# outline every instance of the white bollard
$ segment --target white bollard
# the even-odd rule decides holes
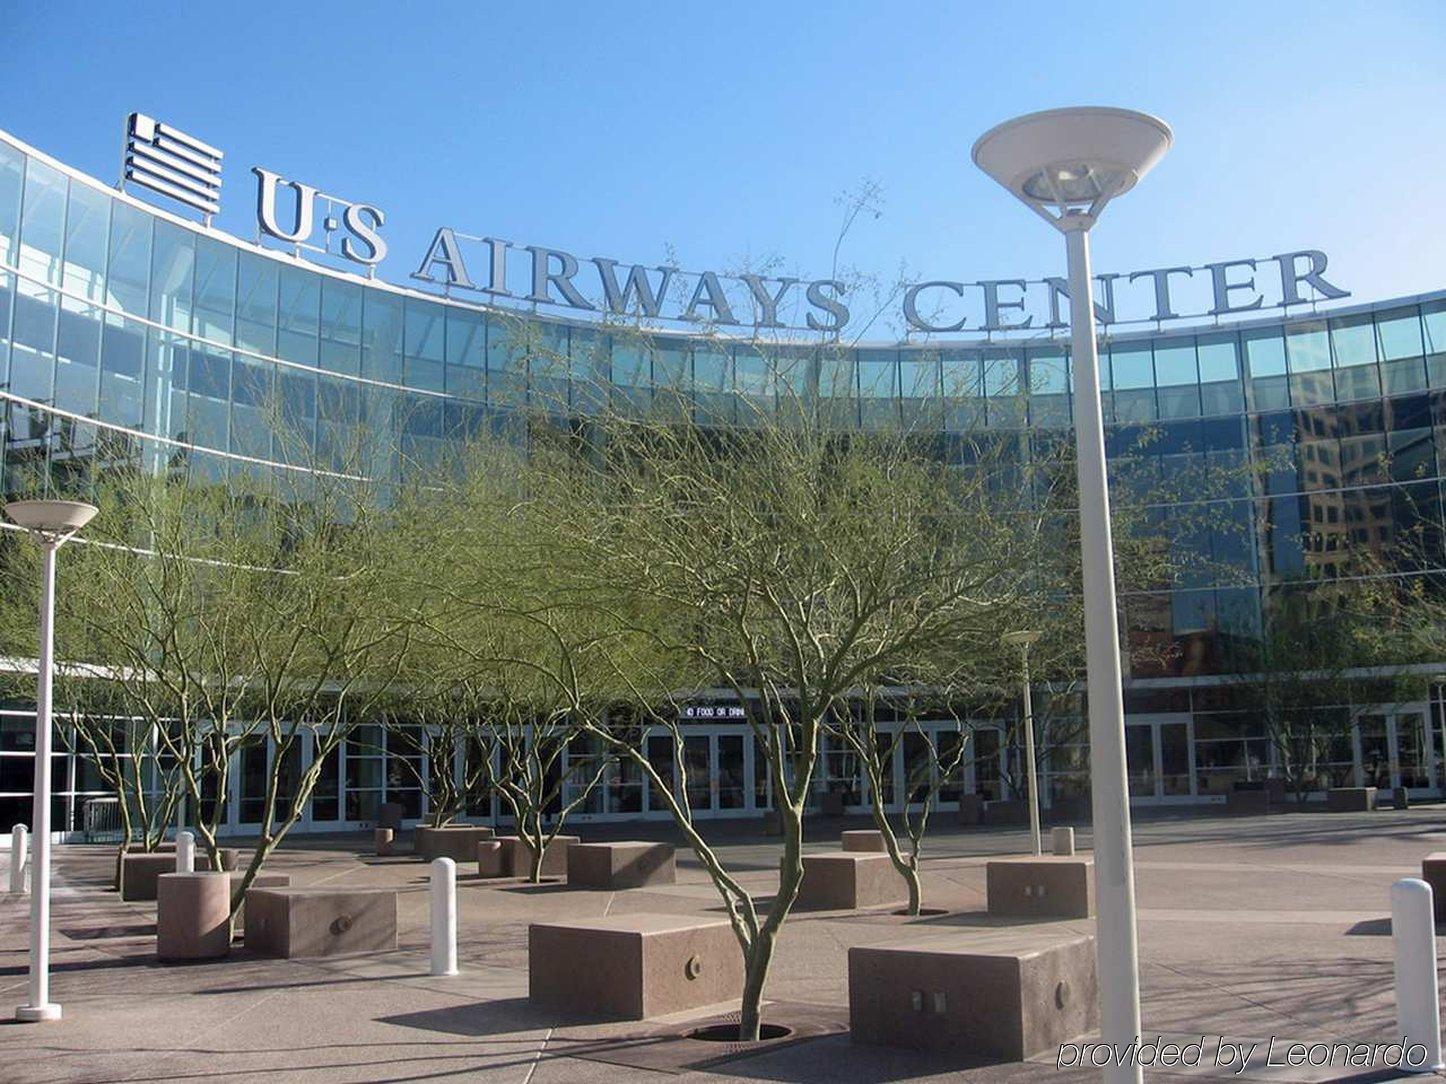
[[[1075,852],[1074,828],[1070,827],[1054,827],[1051,831],[1052,853],[1057,856],[1073,856]]]
[[[431,949],[431,974],[435,976],[457,975],[456,863],[449,857],[438,857],[431,862],[430,873]]]
[[[194,835],[189,831],[180,831],[176,838],[176,873],[194,873],[195,861],[195,850]]]
[[[1408,1072],[1430,1073],[1443,1068],[1432,886],[1420,879],[1406,878],[1393,883],[1391,893],[1398,1031],[1407,1051],[1400,1068]]]
[[[28,869],[28,829],[24,824],[18,824],[12,828],[11,851],[10,880],[9,889],[11,893],[22,894],[26,892]]]

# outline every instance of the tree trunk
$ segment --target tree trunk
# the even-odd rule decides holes
[[[766,927],[759,931],[745,955],[745,982],[740,1007],[739,1040],[745,1042],[756,1042],[760,1039],[761,1015],[761,1003],[776,944],[776,932]]]
[[[908,904],[907,913],[911,916],[917,916],[921,914],[922,898],[922,888],[920,874],[918,868],[907,863],[901,863],[901,871],[906,881],[908,890]]]

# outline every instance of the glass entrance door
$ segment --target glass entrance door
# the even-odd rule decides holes
[[[1131,801],[1141,804],[1165,804],[1190,800],[1196,796],[1193,720],[1187,715],[1167,715],[1155,717],[1134,717],[1126,723],[1126,750],[1129,794]]]
[[[1428,716],[1425,709],[1412,707],[1362,714],[1353,729],[1356,748],[1356,785],[1376,787],[1383,790],[1405,787],[1420,797],[1437,792],[1440,776],[1440,751],[1434,748],[1434,736],[1427,725]]]

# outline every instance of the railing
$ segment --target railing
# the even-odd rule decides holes
[[[116,797],[95,797],[86,800],[83,808],[82,819],[82,831],[86,842],[121,842],[123,834],[118,801]]]

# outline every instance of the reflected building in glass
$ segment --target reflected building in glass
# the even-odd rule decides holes
[[[871,345],[823,355],[808,342],[770,350],[706,335],[661,332],[640,340],[576,321],[487,310],[303,262],[180,219],[59,165],[0,132],[0,487],[7,493],[81,493],[94,471],[122,461],[187,467],[195,477],[220,480],[259,470],[291,470],[272,406],[315,461],[342,460],[348,434],[360,428],[378,435],[366,470],[377,477],[424,469],[431,453],[531,403],[585,413],[597,389],[646,404],[658,389],[685,394],[699,420],[726,427],[788,392],[814,396],[840,425],[936,427],[946,450],[993,433],[1023,456],[1041,455],[1071,437],[1068,348],[1060,341]],[[1446,292],[1307,315],[1108,338],[1100,355],[1109,453],[1122,476],[1148,481],[1216,467],[1238,479],[1228,492],[1211,494],[1213,526],[1170,536],[1188,571],[1170,588],[1125,596],[1131,790],[1138,803],[1219,802],[1237,781],[1261,778],[1273,757],[1260,722],[1235,706],[1220,675],[1231,643],[1259,633],[1263,593],[1309,574],[1329,575],[1345,546],[1388,546],[1402,531],[1442,527],[1440,449],[1446,450]],[[1435,704],[1416,702],[1367,714],[1334,768],[1340,784],[1399,786],[1440,793],[1442,736]],[[326,770],[304,828],[333,830],[370,824],[381,801],[401,801],[412,817],[423,813],[416,770],[394,770],[393,760],[423,756],[377,729],[352,741]],[[699,815],[757,815],[769,801],[745,726],[714,716],[692,722],[682,760]],[[0,831],[28,818],[33,712],[17,703],[0,712]],[[1005,720],[977,720],[973,756],[943,791],[946,808],[966,794],[1009,799],[1015,754],[1005,748]],[[619,776],[593,793],[586,813],[600,818],[667,817],[640,778]],[[56,822],[79,832],[87,798],[103,789],[82,759],[67,757],[57,772]],[[1044,779],[1055,803],[1084,794],[1084,749],[1064,744],[1052,750]],[[827,748],[818,787],[857,807],[865,800],[857,767],[842,749]],[[265,759],[233,771],[232,829],[241,833],[258,813]],[[893,790],[902,794],[911,756],[907,742],[899,750]],[[1158,507],[1160,522],[1196,522]]]

